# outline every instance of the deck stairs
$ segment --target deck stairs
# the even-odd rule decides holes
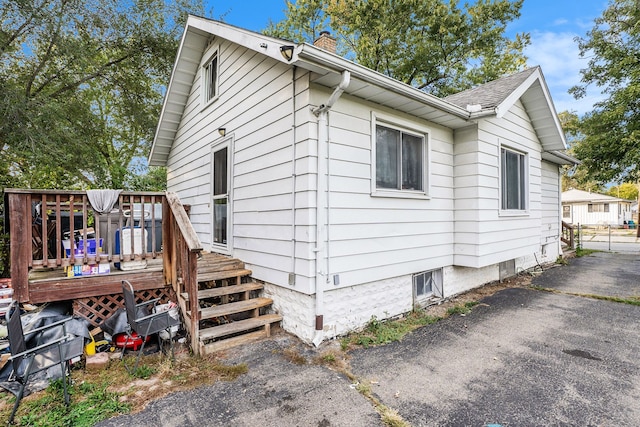
[[[282,319],[281,315],[269,312],[274,300],[260,296],[264,285],[253,280],[250,276],[252,272],[246,268],[241,260],[214,253],[203,253],[198,262],[197,270],[198,292],[198,302],[190,305],[188,293],[182,293],[179,299],[183,300],[184,307],[197,307],[199,319],[197,332],[199,347],[198,354],[208,354],[262,338],[270,336],[272,326],[278,326]],[[186,318],[193,316],[192,310],[186,309]]]

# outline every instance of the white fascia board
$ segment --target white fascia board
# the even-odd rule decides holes
[[[184,30],[173,66],[170,79],[164,97],[160,115],[149,154],[148,159],[147,158],[149,165],[158,166],[165,166],[169,156],[155,156],[155,149],[160,131],[162,127],[166,108],[170,96],[172,92],[174,78],[179,63],[179,59],[183,50],[189,27],[187,25]]]
[[[224,23],[203,18],[191,15],[188,19],[187,27],[196,28],[210,34],[230,41],[259,53],[263,54],[283,63],[293,63],[295,56],[291,61],[287,61],[281,53],[280,47],[289,45],[295,48],[295,44],[281,39],[271,37],[255,32],[247,30]]]
[[[316,47],[306,43],[297,46],[295,51],[294,58],[291,62],[302,68],[306,68],[315,66],[319,66],[324,69],[339,73],[344,70],[348,70],[353,78],[364,81],[406,97],[420,102],[467,121],[470,117],[470,113],[464,109],[460,107],[394,79]]]
[[[582,163],[577,159],[562,152],[556,151],[546,151],[541,153],[542,159],[555,164],[562,165],[576,165]]]

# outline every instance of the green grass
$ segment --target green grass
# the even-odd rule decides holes
[[[62,382],[59,380],[52,383],[38,399],[25,400],[20,404],[21,412],[28,414],[15,418],[20,426],[46,427],[50,426],[89,427],[100,421],[118,414],[130,412],[130,405],[119,401],[120,395],[107,391],[108,383],[96,384],[85,382],[69,388],[72,403],[68,409],[64,403],[64,399]]]
[[[415,310],[402,319],[385,321],[380,321],[374,315],[362,332],[350,334],[341,341],[341,346],[343,350],[348,348],[350,344],[366,347],[373,345],[379,345],[401,340],[406,334],[419,327],[435,323],[441,318],[430,316],[421,310]]]
[[[18,426],[48,426],[75,427],[92,426],[104,419],[142,409],[149,402],[172,392],[191,389],[200,385],[211,384],[219,380],[231,381],[249,371],[246,364],[234,365],[222,365],[213,357],[189,357],[179,360],[163,360],[158,356],[145,356],[146,364],[142,364],[132,376],[125,368],[122,360],[112,361],[106,369],[92,372],[79,369],[72,369],[73,384],[68,388],[71,402],[68,409],[64,402],[62,381],[52,382],[48,388],[23,399],[18,409],[15,422]],[[0,420],[7,420],[15,399],[11,394],[0,395]],[[158,386],[152,390],[146,381],[151,381]]]
[[[468,302],[463,305],[459,305],[452,307],[447,310],[447,314],[449,315],[453,315],[457,314],[461,315],[465,315],[471,312],[471,308],[478,304],[478,302],[472,301]]]
[[[578,257],[587,256],[597,252],[601,252],[600,250],[590,249],[586,249],[579,247],[577,248],[576,249],[576,257]]]
[[[147,379],[149,378],[157,372],[157,369],[147,365],[142,365],[138,367],[137,367],[136,371],[132,374],[134,377],[142,379]]]
[[[417,309],[409,313],[404,317],[399,319],[382,321],[373,315],[363,331],[350,334],[341,340],[341,348],[344,352],[352,345],[367,347],[377,345],[385,344],[396,341],[400,341],[406,334],[420,327],[432,324],[443,319],[440,317],[427,315],[424,310]],[[447,310],[447,316],[458,314],[465,315],[471,311],[472,307],[476,306],[479,303],[473,300],[462,305],[458,305]]]

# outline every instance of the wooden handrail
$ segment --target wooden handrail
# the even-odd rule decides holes
[[[200,309],[197,296],[198,289],[197,272],[197,259],[203,248],[195,231],[189,219],[187,211],[175,193],[167,192],[164,199],[163,208],[163,217],[170,220],[163,222],[163,242],[164,252],[163,261],[165,282],[172,284],[182,312],[184,322],[189,332],[192,350],[199,355],[199,331]],[[183,296],[184,292],[189,296],[186,300]]]
[[[193,252],[200,252],[203,248],[182,204],[176,194],[172,192],[166,192],[166,199],[167,201],[182,235],[189,250]]]
[[[570,249],[574,249],[575,241],[575,227],[568,223],[562,221],[562,226],[561,241],[568,245]]]

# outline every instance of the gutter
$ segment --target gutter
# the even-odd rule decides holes
[[[328,115],[329,111],[349,85],[351,76],[350,71],[344,70],[339,84],[327,101],[311,111],[318,117],[317,173],[316,202],[316,246],[314,250],[316,254],[315,301],[315,334],[312,342],[317,347],[322,343],[324,336],[323,312],[324,308],[324,289],[328,281],[327,261],[328,257],[327,241],[328,237],[328,205],[327,201],[328,185],[328,160],[327,156],[329,140],[328,127]]]
[[[304,67],[304,63],[310,63],[321,68],[337,72],[341,70],[348,70],[353,77],[373,84],[380,87],[413,99],[465,120],[470,120],[470,113],[464,109],[456,105],[435,96],[419,90],[410,85],[401,82],[391,78],[383,74],[372,70],[306,43],[305,44],[297,45],[294,60],[303,62],[297,65]],[[335,67],[328,66],[333,64]]]

